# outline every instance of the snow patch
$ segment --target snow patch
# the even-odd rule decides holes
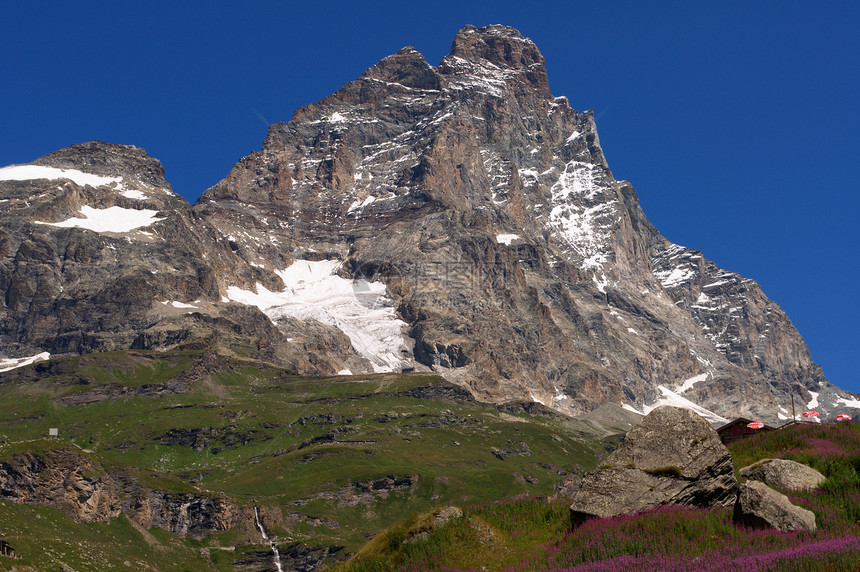
[[[149,226],[165,218],[156,218],[157,210],[138,210],[114,206],[103,209],[98,209],[85,205],[81,207],[82,218],[71,218],[61,222],[53,223],[41,221],[34,221],[34,223],[66,228],[75,227],[88,229],[100,233],[107,232],[122,233]]]
[[[836,398],[836,403],[837,403],[847,407],[856,408],[860,408],[860,401],[855,398],[843,398],[840,397]]]
[[[339,375],[353,375],[353,374],[350,369],[342,369],[336,374]]]
[[[258,282],[254,292],[235,287],[227,288],[227,297],[233,301],[257,307],[275,323],[278,318],[292,317],[302,320],[316,320],[339,329],[349,337],[355,350],[370,361],[376,372],[400,371],[402,364],[401,352],[406,346],[401,332],[406,323],[397,318],[394,309],[387,305],[386,288],[384,283],[345,279],[335,275],[342,263],[336,260],[311,261],[297,260],[285,270],[276,272],[284,282],[285,288],[280,292],[271,292]]]
[[[621,407],[624,409],[630,411],[639,415],[644,415],[644,414],[636,409],[632,406],[628,404],[622,402]]]
[[[677,389],[678,394],[685,392],[692,388],[697,382],[703,381],[707,379],[709,375],[708,373],[703,373],[685,380]]]
[[[515,240],[519,239],[521,235],[513,234],[498,234],[496,237],[497,242],[501,244],[509,245]]]
[[[136,190],[131,189],[127,189],[120,193],[123,196],[128,198],[142,200],[148,198],[143,192]]]
[[[655,277],[660,281],[664,288],[674,288],[695,277],[697,273],[692,268],[686,267],[676,267],[671,270],[659,271],[654,272]]]
[[[67,179],[71,180],[80,186],[89,185],[95,187],[121,182],[121,177],[108,177],[91,174],[72,169],[63,169],[51,167],[34,165],[13,165],[0,169],[0,181],[15,180],[19,181],[45,179],[53,180],[58,179]]]
[[[352,203],[348,209],[347,214],[351,213],[359,209],[362,209],[375,201],[376,197],[371,195],[367,197],[362,201],[357,199]]]
[[[607,261],[611,248],[609,244],[610,230],[613,226],[611,219],[616,210],[614,199],[599,201],[597,196],[604,192],[605,186],[597,181],[595,170],[596,166],[590,163],[572,161],[566,164],[565,169],[551,189],[553,207],[549,216],[550,223],[558,230],[561,238],[576,252],[583,258],[581,269],[599,269]]]
[[[169,305],[175,308],[182,309],[196,309],[199,307],[192,304],[184,303],[176,301],[171,301],[165,300],[160,303],[164,305]]]
[[[819,397],[819,392],[808,391],[812,398],[807,404],[806,407],[808,409],[813,409],[819,406],[818,395]]]
[[[33,356],[18,358],[0,358],[0,372],[8,371],[34,363],[47,360],[51,357],[49,352],[42,352]]]

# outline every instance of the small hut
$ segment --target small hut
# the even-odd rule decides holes
[[[0,555],[11,558],[15,559],[17,557],[13,548],[4,540],[0,540]]]
[[[744,418],[737,418],[733,420],[717,429],[719,435],[722,442],[726,445],[730,443],[753,435],[762,432],[775,430],[776,428],[769,426],[765,424],[762,428],[756,429],[748,427],[752,420]]]

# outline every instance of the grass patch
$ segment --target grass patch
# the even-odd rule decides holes
[[[674,466],[665,466],[661,467],[646,469],[642,469],[642,471],[653,476],[659,477],[676,478],[682,478],[682,472],[681,468]]]

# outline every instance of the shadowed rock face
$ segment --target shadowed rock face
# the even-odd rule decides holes
[[[455,36],[450,53],[435,67],[409,46],[386,58],[330,96],[296,111],[291,121],[272,125],[261,149],[238,161],[226,178],[204,193],[192,208],[170,192],[159,163],[137,148],[99,143],[74,146],[43,157],[35,163],[121,178],[123,184],[87,185],[68,180],[0,181],[0,345],[12,356],[139,347],[176,347],[205,344],[287,365],[303,373],[370,372],[371,362],[339,319],[264,316],[257,308],[230,301],[230,290],[282,292],[282,272],[297,260],[342,260],[338,276],[383,282],[386,296],[367,304],[368,311],[388,304],[402,322],[402,367],[435,370],[481,399],[499,402],[530,399],[573,415],[587,412],[606,402],[625,403],[641,410],[672,390],[724,417],[744,415],[774,422],[778,405],[790,410],[789,391],[818,401],[825,416],[845,393],[827,383],[791,322],[753,281],[721,269],[697,252],[668,242],[647,220],[630,183],[615,180],[601,149],[592,112],[573,110],[565,97],[552,97],[542,55],[533,42],[512,28],[466,26]],[[80,215],[82,207],[152,209],[158,221],[127,233],[50,226]]]
[[[718,435],[705,420],[689,410],[664,406],[649,413],[639,426],[629,432],[621,446],[607,458],[599,468],[586,474],[571,506],[571,521],[575,525],[588,518],[618,516],[670,504],[706,507],[721,505],[728,506],[735,502],[738,484],[735,476],[730,453],[721,442]]]

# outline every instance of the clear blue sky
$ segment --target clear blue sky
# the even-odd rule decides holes
[[[225,175],[236,160],[261,146],[268,123],[290,119],[295,108],[323,98],[385,56],[408,44],[418,48],[434,66],[448,51],[455,33],[462,25],[499,23],[514,26],[534,40],[545,56],[552,92],[569,97],[574,108],[595,110],[601,142],[616,178],[632,181],[648,216],[669,240],[700,250],[721,266],[758,280],[766,294],[782,306],[809,344],[813,356],[833,383],[860,393],[860,381],[855,360],[860,342],[857,290],[860,283],[857,219],[860,196],[860,2],[553,2],[329,2],[301,2],[256,2],[244,5],[216,2],[15,2],[5,6],[0,24],[0,165],[25,162],[69,144],[96,139],[140,146],[162,161],[173,188],[191,201]]]

